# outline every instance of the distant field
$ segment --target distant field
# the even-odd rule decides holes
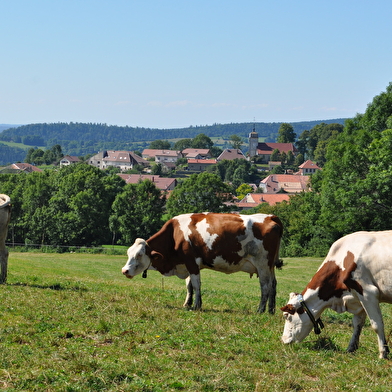
[[[313,333],[303,343],[286,347],[279,341],[284,326],[280,310],[274,315],[255,313],[259,299],[258,280],[243,273],[231,275],[202,270],[203,312],[188,311],[182,308],[185,295],[185,283],[176,277],[162,278],[159,273],[150,271],[146,280],[138,276],[130,281],[120,273],[127,257],[84,254],[51,254],[11,252],[9,260],[9,279],[7,284],[0,286],[1,301],[0,306],[0,389],[8,391],[147,391],[152,392],[185,391],[203,392],[212,391],[252,392],[271,391],[390,391],[391,362],[378,359],[376,334],[366,324],[358,352],[354,355],[345,352],[351,333],[351,316],[328,311],[323,314],[325,329],[318,339]],[[277,306],[281,308],[286,302],[290,291],[300,292],[321,263],[320,259],[294,259],[285,259],[286,265],[277,272],[278,286]],[[392,323],[392,306],[386,305],[383,309],[387,337],[391,335]]]
[[[10,147],[15,147],[28,150],[29,149],[35,146],[32,146],[26,145],[22,143],[16,143],[12,142],[0,141],[0,143],[4,144]],[[40,147],[41,149],[45,149],[44,147]]]

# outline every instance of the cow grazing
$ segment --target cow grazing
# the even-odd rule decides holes
[[[285,324],[282,339],[284,343],[300,342],[309,334],[313,326],[318,334],[322,326],[320,316],[325,309],[330,308],[339,313],[347,311],[353,314],[353,334],[349,343],[347,351],[353,352],[358,348],[360,334],[367,315],[378,337],[379,353],[380,358],[387,358],[389,351],[384,331],[383,320],[379,304],[381,302],[392,303],[392,231],[382,231],[378,232],[357,232],[341,238],[332,245],[323,263],[300,295],[291,293],[288,304],[281,308],[285,319]]]
[[[8,231],[8,225],[10,220],[11,214],[11,203],[9,195],[0,194],[0,264],[1,270],[0,279],[0,283],[5,283],[7,278],[8,258],[8,251],[5,244],[6,239]]]
[[[206,268],[229,274],[240,271],[258,275],[261,289],[261,300],[257,312],[264,312],[268,300],[270,314],[275,312],[276,282],[274,267],[279,260],[279,247],[283,229],[279,218],[273,215],[258,214],[252,215],[243,215],[205,212],[185,214],[177,216],[167,221],[159,231],[147,240],[139,239],[128,249],[128,260],[121,272],[127,277],[131,278],[149,269],[158,271],[165,276],[175,275],[182,279],[186,279],[187,294],[184,306],[191,307],[193,300],[193,291],[195,291],[195,297],[194,309],[201,309],[202,302],[200,289],[201,285],[200,270]]]

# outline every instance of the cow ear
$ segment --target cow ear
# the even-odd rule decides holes
[[[157,260],[161,260],[163,259],[163,255],[160,253],[155,251],[151,251],[150,257],[153,259],[159,261]]]
[[[289,295],[289,301],[297,297],[298,295],[298,293],[291,292]]]
[[[293,305],[289,304],[285,305],[285,306],[281,308],[280,307],[281,311],[286,312],[292,315],[296,314],[295,313],[295,307]]]

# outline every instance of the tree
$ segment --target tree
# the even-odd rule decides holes
[[[242,144],[243,146],[243,142],[242,138],[235,134],[230,136],[231,145],[233,149],[241,149]]]
[[[232,181],[231,181],[234,188],[238,188],[238,185],[239,187],[241,183],[247,182],[249,176],[244,166],[240,166],[235,169],[233,174]]]
[[[392,201],[390,194],[392,184],[389,180],[392,176],[392,168],[390,164],[392,159],[391,148],[392,135],[389,129],[392,112],[392,83],[390,83],[385,92],[375,97],[363,115],[359,114],[346,122],[343,132],[337,135],[327,146],[327,161],[320,175],[322,179],[317,186],[321,196],[321,216],[324,229],[332,232],[334,240],[350,232],[362,230],[383,230],[392,227]]]
[[[45,171],[43,172],[35,172],[27,174],[24,183],[22,201],[19,212],[20,218],[18,221],[19,230],[23,233],[24,238],[24,242],[28,242],[36,244],[45,244],[48,240],[48,234],[51,230],[52,220],[53,218],[48,209],[48,204],[50,199],[55,191],[53,178],[56,174],[53,172]]]
[[[173,149],[177,151],[182,151],[187,148],[190,148],[192,143],[192,139],[183,139],[179,140],[174,144]]]
[[[321,167],[326,160],[325,153],[326,155],[326,147],[332,139],[333,140],[339,134],[343,132],[343,125],[336,123],[328,124],[322,123],[314,126],[310,131],[306,130],[302,132],[297,141],[296,146],[299,152],[306,156],[310,159],[315,160]]]
[[[198,134],[192,141],[191,147],[193,148],[202,149],[208,149],[212,148],[213,144],[214,144],[212,140],[207,136],[205,134],[201,133],[202,134]]]
[[[296,135],[293,128],[291,124],[287,123],[282,123],[279,128],[278,133],[277,142],[280,143],[294,143],[296,138]]]
[[[299,166],[303,163],[305,162],[304,157],[300,152],[295,158],[294,163],[295,166]]]
[[[171,145],[169,141],[165,140],[155,140],[151,142],[149,148],[151,149],[166,150],[171,149]]]
[[[295,158],[293,153],[292,151],[288,151],[287,155],[286,156],[286,163],[289,167],[290,166],[294,165]]]
[[[253,192],[253,188],[248,184],[243,183],[236,189],[236,193],[239,200],[242,200],[248,193],[252,193]]]
[[[168,213],[172,217],[179,214],[201,212],[207,211],[212,212],[225,212],[231,209],[224,203],[231,200],[232,198],[229,187],[221,180],[219,176],[206,172],[198,174],[193,174],[178,185],[173,191],[166,205]]]
[[[276,162],[280,161],[280,153],[278,149],[274,149],[270,157],[271,162],[272,161],[276,161]]]
[[[115,192],[108,192],[108,182],[105,173],[99,169],[86,164],[77,164],[64,167],[57,172],[53,182],[56,189],[53,195],[48,202],[48,212],[51,217],[51,228],[47,235],[51,244],[62,245],[81,245],[85,246],[98,245],[110,242],[110,233],[108,225],[110,212],[110,208],[115,196]],[[118,186],[124,182],[115,174],[112,182]],[[109,189],[114,186],[112,184]]]
[[[161,175],[162,173],[162,164],[160,163],[154,163],[151,167],[151,174],[156,175]]]
[[[124,188],[122,192],[117,195],[113,204],[112,213],[109,220],[110,229],[113,234],[113,237],[118,236],[117,243],[124,244],[132,244],[138,237],[147,239],[161,227],[163,223],[162,219],[165,202],[165,197],[163,197],[159,189],[149,180],[145,180],[135,184],[127,184]]]

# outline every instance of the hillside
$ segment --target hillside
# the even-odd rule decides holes
[[[141,150],[147,147],[151,141],[159,139],[166,140],[192,138],[201,133],[211,137],[221,137],[227,140],[234,134],[247,139],[249,134],[254,128],[261,138],[271,142],[275,141],[281,123],[241,123],[217,124],[202,126],[191,126],[187,128],[171,129],[158,129],[134,127],[123,127],[105,124],[85,123],[74,123],[43,123],[18,126],[10,126],[7,130],[0,126],[0,166],[16,161],[23,160],[23,148],[7,145],[1,142],[21,143],[26,147],[50,147],[56,144],[60,144],[64,154],[81,156],[95,153],[104,149],[127,150]],[[345,119],[326,120],[299,122],[291,123],[298,137],[305,130],[309,130],[319,123],[339,123],[344,124]]]

